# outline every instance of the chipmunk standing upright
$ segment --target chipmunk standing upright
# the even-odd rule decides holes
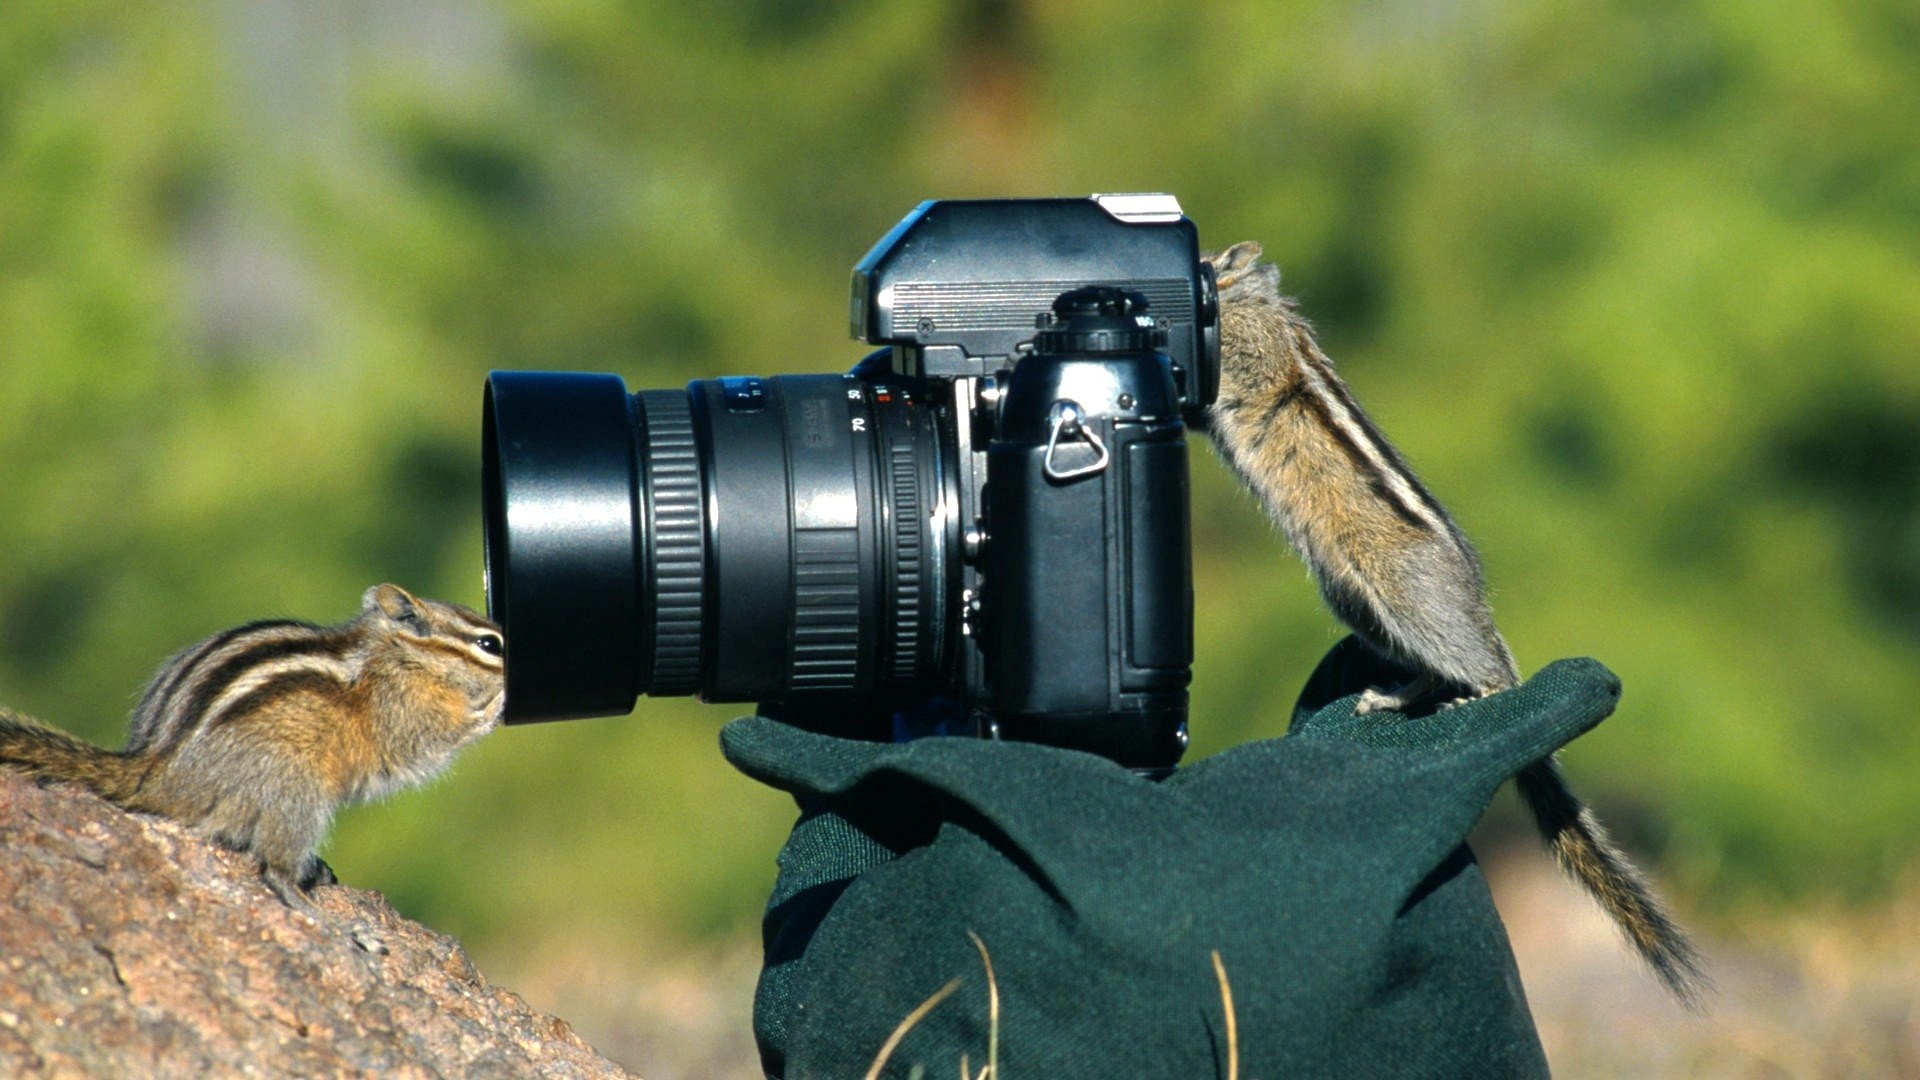
[[[1401,710],[1449,685],[1478,698],[1518,684],[1518,667],[1490,615],[1478,555],[1459,529],[1363,413],[1290,301],[1280,294],[1278,267],[1258,261],[1260,245],[1243,242],[1207,259],[1215,268],[1220,304],[1221,388],[1209,416],[1215,447],[1256,494],[1304,560],[1334,613],[1374,650],[1422,673],[1414,683],[1395,690],[1369,689],[1357,711]],[[1557,861],[1597,899],[1657,975],[1685,1002],[1696,1002],[1703,980],[1697,953],[1596,819],[1568,788],[1553,758],[1521,771],[1516,784]]]
[[[307,909],[304,891],[327,875],[315,852],[338,808],[425,781],[444,769],[457,751],[498,726],[504,707],[504,644],[500,628],[466,608],[413,596],[386,583],[367,590],[359,616],[334,628],[293,621],[258,621],[206,639],[175,656],[153,679],[133,714],[126,748],[112,752],[0,708],[0,764],[43,779],[80,784],[126,809],[173,817],[228,847],[258,856],[265,882],[292,908]]]

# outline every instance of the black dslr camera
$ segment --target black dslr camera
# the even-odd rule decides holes
[[[1218,380],[1217,302],[1211,268],[1199,258],[1196,230],[1171,195],[924,202],[881,240],[852,272],[852,334],[879,349],[846,374],[729,377],[630,394],[616,375],[492,372],[486,390],[483,439],[488,606],[508,636],[508,722],[627,713],[640,693],[752,702],[850,737],[888,738],[937,731],[1038,742],[1096,752],[1136,769],[1170,768],[1184,751],[1193,636],[1186,425],[1202,424]]]

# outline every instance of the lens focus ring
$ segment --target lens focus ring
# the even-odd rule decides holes
[[[704,581],[702,502],[698,450],[687,394],[683,391],[644,391],[636,395],[645,421],[646,439],[643,489],[652,550],[645,562],[653,568],[653,653],[650,680],[644,692],[656,696],[694,693],[699,687]]]

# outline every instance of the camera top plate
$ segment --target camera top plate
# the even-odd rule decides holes
[[[1210,268],[1200,260],[1196,228],[1171,194],[1125,194],[1069,198],[926,201],[910,213],[874,246],[853,270],[850,313],[852,335],[871,344],[895,347],[895,369],[919,377],[979,377],[1005,368],[1030,349],[1038,321],[1061,293],[1091,285],[1110,285],[1143,293],[1156,324],[1167,332],[1166,352],[1174,364],[1187,410],[1196,411],[1211,403],[1217,380],[1217,305]]]

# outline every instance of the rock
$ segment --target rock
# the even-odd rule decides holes
[[[401,917],[378,893],[339,886],[315,888],[313,915],[294,912],[268,891],[250,860],[203,841],[172,821],[124,812],[86,792],[37,783],[0,769],[0,1075],[115,1076],[299,1075],[626,1077],[629,1073],[596,1053],[561,1020],[533,1012],[518,995],[487,983],[456,940]]]

